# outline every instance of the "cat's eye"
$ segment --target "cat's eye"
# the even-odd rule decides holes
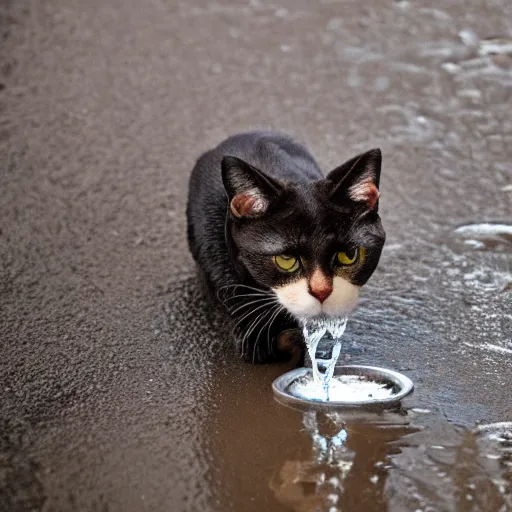
[[[336,256],[336,260],[339,265],[346,266],[354,264],[358,260],[359,251],[360,250],[356,249],[345,250],[347,251],[342,251],[338,252]]]
[[[273,258],[274,262],[279,269],[286,272],[292,273],[298,270],[300,263],[298,259],[292,256],[278,255]]]

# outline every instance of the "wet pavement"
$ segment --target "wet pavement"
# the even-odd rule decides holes
[[[39,2],[0,0],[0,511],[67,510],[373,511],[512,511],[512,260],[510,230],[512,219],[512,4],[506,0],[431,3],[415,1],[209,1],[60,0]],[[233,132],[256,128],[280,129],[306,143],[325,170],[370,147],[383,149],[381,217],[388,236],[380,266],[366,288],[361,305],[348,325],[343,360],[391,367],[413,378],[417,389],[400,412],[359,417],[306,413],[284,407],[272,398],[271,383],[287,366],[249,366],[237,358],[221,317],[202,296],[185,238],[185,206],[188,175],[197,156]],[[484,222],[498,225],[491,230],[472,227]]]

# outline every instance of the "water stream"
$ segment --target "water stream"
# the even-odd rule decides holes
[[[331,383],[335,367],[340,355],[342,346],[342,337],[345,331],[348,319],[347,317],[342,317],[338,318],[330,318],[308,319],[303,322],[303,332],[312,366],[313,380],[308,383],[303,382],[301,389],[304,388],[305,395],[328,401],[330,399]],[[318,358],[317,351],[320,343],[327,333],[332,340],[327,342],[327,348],[330,352],[330,358]]]

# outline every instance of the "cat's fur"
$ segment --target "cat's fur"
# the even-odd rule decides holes
[[[283,353],[301,345],[299,319],[320,316],[337,316],[348,313],[356,303],[360,286],[366,282],[377,266],[385,239],[378,212],[379,183],[381,164],[380,150],[373,150],[352,159],[334,170],[325,177],[309,152],[301,145],[284,135],[265,132],[253,132],[235,135],[201,156],[194,167],[190,180],[187,213],[189,247],[217,298],[225,305],[232,320],[234,331],[246,359],[253,362],[282,359]],[[294,256],[300,268],[292,274],[279,270],[273,257],[281,255]],[[352,266],[340,266],[335,259],[340,250],[352,256],[360,247],[359,258]]]

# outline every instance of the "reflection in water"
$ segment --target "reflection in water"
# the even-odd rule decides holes
[[[306,460],[286,460],[270,481],[270,488],[279,502],[297,512],[329,511],[374,511],[387,509],[394,510],[500,511],[510,510],[512,499],[506,453],[498,453],[495,447],[467,431],[448,425],[432,425],[427,435],[422,429],[403,424],[346,423],[342,414],[308,411],[303,414],[303,425],[311,440],[312,446],[310,458]],[[431,444],[432,429],[439,437],[439,444]]]
[[[429,431],[423,430],[409,437],[406,444],[402,444],[399,454],[391,458],[391,465],[387,485],[390,496],[388,503],[391,510],[429,510],[499,512],[511,511],[512,499],[509,476],[506,471],[506,453],[502,452],[496,444],[491,444],[487,439],[476,436],[470,432],[447,425],[438,424],[429,426]],[[432,444],[432,434],[438,438],[440,444]]]
[[[323,412],[311,410],[303,414],[303,426],[313,442],[310,460],[287,460],[270,481],[270,487],[279,501],[293,510],[303,512],[325,510],[331,512],[339,510],[364,510],[382,510],[385,506],[384,485],[386,478],[386,455],[389,451],[390,443],[415,430],[403,424],[390,424],[380,425],[347,423],[343,415],[335,412]]]

